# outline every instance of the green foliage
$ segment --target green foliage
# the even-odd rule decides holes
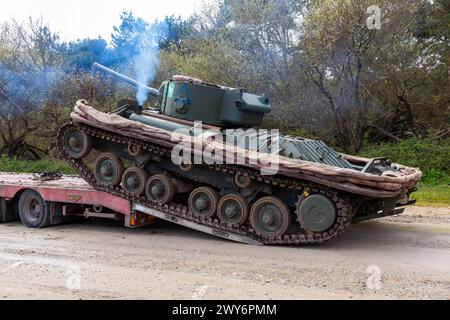
[[[420,168],[424,174],[422,182],[429,185],[437,185],[441,183],[450,183],[450,141],[445,141],[440,143],[427,139],[422,140],[416,139],[410,139],[397,143],[388,143],[366,147],[361,153],[362,156],[371,157],[377,157],[384,156],[397,163],[409,166]]]
[[[8,172],[31,173],[56,172],[66,174],[74,174],[74,171],[65,163],[63,161],[50,159],[44,159],[37,161],[24,161],[15,159],[11,159],[5,156],[0,158],[0,172]]]

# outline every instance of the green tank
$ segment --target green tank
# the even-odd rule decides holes
[[[335,238],[344,232],[351,223],[402,213],[405,206],[415,203],[409,199],[421,177],[420,170],[393,163],[386,158],[366,159],[338,153],[321,141],[281,135],[260,128],[266,115],[272,110],[268,96],[249,93],[245,90],[209,84],[195,78],[176,76],[162,84],[159,90],[148,87],[101,65],[95,64],[96,68],[149,93],[157,102],[157,109],[145,109],[133,100],[122,100],[114,112],[107,114],[95,110],[84,101],[78,102],[71,122],[62,128],[58,136],[58,145],[61,155],[83,177],[97,189],[119,195],[141,204],[222,232],[238,233],[267,244],[302,244],[321,243]],[[179,152],[181,141],[188,142],[183,149]]]

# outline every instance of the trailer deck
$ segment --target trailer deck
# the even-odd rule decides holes
[[[0,173],[0,223],[21,220],[26,225],[24,215],[28,214],[31,219],[35,218],[23,209],[25,205],[29,205],[31,213],[36,212],[48,215],[48,224],[42,226],[56,225],[69,222],[75,217],[112,219],[124,222],[125,227],[135,228],[154,223],[159,219],[163,220],[219,237],[237,242],[254,245],[260,245],[260,243],[248,237],[223,231],[174,216],[170,214],[140,205],[114,195],[96,190],[85,181],[77,176],[67,175],[53,175],[10,173]],[[39,207],[40,199],[44,205],[45,209]],[[30,201],[29,195],[31,190],[32,196]]]

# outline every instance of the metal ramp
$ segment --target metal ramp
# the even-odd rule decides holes
[[[207,226],[167,213],[151,208],[138,204],[133,204],[132,207],[133,210],[150,215],[154,217],[192,229],[198,231],[229,240],[240,243],[251,245],[263,245],[262,243],[255,240],[249,237],[234,233]]]

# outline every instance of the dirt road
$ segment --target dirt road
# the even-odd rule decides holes
[[[171,299],[175,298],[186,299],[341,299],[393,298],[398,299],[450,299],[450,209],[411,208],[405,216],[353,225],[345,236],[327,245],[310,247],[256,247],[237,244],[164,223],[137,230],[128,230],[116,224],[91,221],[39,230],[26,229],[18,223],[0,224],[0,299],[26,298],[31,299],[67,298],[72,299]]]

